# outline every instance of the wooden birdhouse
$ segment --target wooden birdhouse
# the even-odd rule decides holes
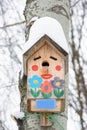
[[[64,45],[59,43],[57,42],[61,42],[65,39],[63,39],[60,41],[55,40],[54,35],[57,35],[57,37],[61,37],[60,34],[64,32],[49,29],[51,30],[48,31],[54,34],[52,37],[51,35],[47,33],[43,33],[43,35],[39,35],[37,29],[42,29],[42,33],[45,29],[45,25],[47,27],[49,24],[49,22],[51,18],[46,17],[46,18],[41,18],[41,20],[37,20],[33,25],[31,28],[30,37],[30,42],[29,40],[27,44],[31,44],[27,49],[23,55],[24,71],[24,73],[27,77],[27,106],[28,112],[32,112],[49,113],[63,112],[65,108],[65,75],[67,74],[68,70],[68,53],[67,49],[65,49]],[[50,29],[53,25],[57,27],[54,28],[60,29],[60,25],[53,20],[51,24],[54,24],[50,27]],[[61,38],[65,38],[63,33],[62,35],[64,36]],[[64,46],[62,48],[61,44],[62,45]],[[44,22],[46,23],[44,26]],[[36,33],[36,37],[35,34],[33,33]],[[59,38],[58,38],[59,40],[61,39]],[[43,26],[40,25],[42,24]],[[35,37],[35,42],[34,40]],[[47,22],[46,21],[47,18]],[[33,38],[33,42],[32,40]]]

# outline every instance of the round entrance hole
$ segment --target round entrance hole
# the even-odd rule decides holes
[[[46,61],[45,60],[42,64],[43,68],[44,66],[47,67],[49,66],[49,63]]]

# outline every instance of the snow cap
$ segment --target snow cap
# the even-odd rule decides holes
[[[25,115],[24,112],[17,111],[12,115],[14,116],[18,119],[22,119]]]
[[[37,19],[34,23],[30,29],[29,40],[27,42],[25,46],[24,53],[30,49],[33,45],[45,35],[46,35],[58,44],[64,51],[68,53],[69,52],[68,48],[68,44],[65,37],[64,32],[61,25],[58,21],[53,18],[49,17],[44,17]]]

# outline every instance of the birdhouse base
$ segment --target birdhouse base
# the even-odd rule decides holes
[[[48,127],[52,125],[52,122],[47,118],[45,117],[49,115],[49,113],[45,113],[43,117],[42,115],[40,118],[40,126],[44,127]]]
[[[32,99],[28,99],[27,102],[27,108],[28,112],[40,112],[45,113],[52,112],[56,113],[57,112],[63,112],[65,108],[65,99],[63,98],[61,99],[57,99],[56,102],[56,106],[54,110],[54,108],[50,109],[46,109],[42,108],[44,109],[38,108],[36,106],[36,101],[38,100]],[[41,98],[40,100],[42,100]]]

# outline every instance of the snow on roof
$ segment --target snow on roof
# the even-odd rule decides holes
[[[54,41],[62,48],[68,53],[68,44],[65,37],[62,27],[58,21],[53,18],[49,17],[43,17],[38,19],[34,22],[34,23],[30,29],[29,38],[29,39],[26,44],[24,49],[24,53],[30,49],[33,45],[45,35],[46,35],[52,39]]]

